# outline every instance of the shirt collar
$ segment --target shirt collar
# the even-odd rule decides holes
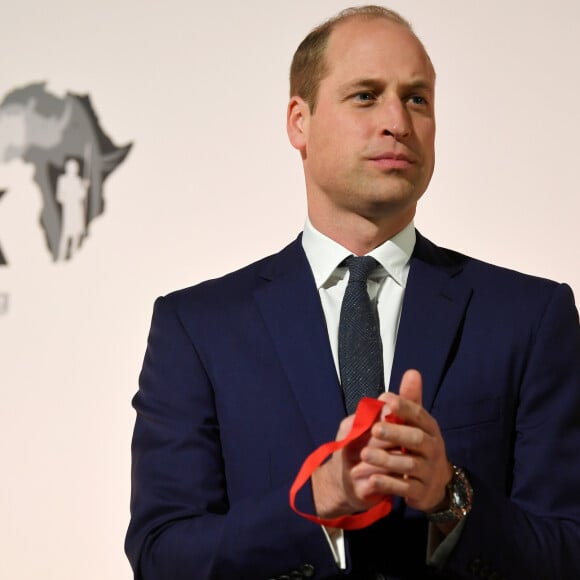
[[[307,217],[302,238],[302,244],[313,273],[317,288],[324,286],[334,273],[343,260],[353,253],[315,229]],[[416,241],[416,234],[413,222],[410,222],[402,231],[367,254],[376,259],[384,269],[400,286],[405,287],[409,269],[409,263]]]

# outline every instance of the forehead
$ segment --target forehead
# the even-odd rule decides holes
[[[369,18],[354,17],[336,25],[329,38],[325,55],[328,73],[328,77],[346,78],[350,76],[365,77],[404,77],[408,79],[421,80],[434,83],[434,71],[427,53],[415,35],[405,26],[385,18]]]

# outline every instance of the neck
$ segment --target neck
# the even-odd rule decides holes
[[[355,214],[347,213],[339,215],[319,214],[312,212],[309,207],[309,219],[313,226],[319,231],[344,247],[357,256],[365,255],[399,233],[412,221],[415,211],[411,211],[394,219],[373,219]]]

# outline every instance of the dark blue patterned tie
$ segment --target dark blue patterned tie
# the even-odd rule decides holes
[[[384,377],[382,349],[377,313],[370,300],[367,289],[367,277],[378,266],[378,262],[370,256],[355,257],[351,255],[345,262],[349,269],[350,275],[341,308],[339,327],[339,366],[347,413],[351,414],[355,411],[359,401],[364,395],[375,398],[384,391]]]

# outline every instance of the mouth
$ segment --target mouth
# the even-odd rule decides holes
[[[386,152],[369,157],[368,160],[374,165],[384,170],[401,169],[405,169],[410,167],[415,164],[415,161],[410,157],[403,153]]]

